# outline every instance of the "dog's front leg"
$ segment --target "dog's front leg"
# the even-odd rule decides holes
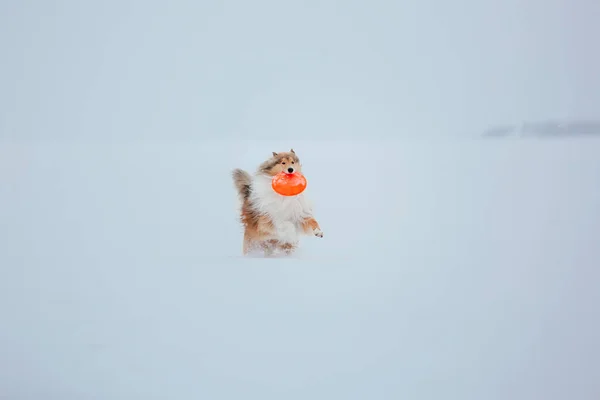
[[[304,231],[308,234],[313,234],[318,237],[321,238],[323,237],[323,232],[322,232],[318,223],[315,218],[311,217],[307,218],[305,218],[303,222],[303,227]]]

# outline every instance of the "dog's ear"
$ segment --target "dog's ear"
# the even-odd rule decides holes
[[[272,153],[273,156],[277,156],[279,154],[275,152],[272,152]]]
[[[294,154],[295,154],[295,150],[294,152],[293,148],[289,151]]]

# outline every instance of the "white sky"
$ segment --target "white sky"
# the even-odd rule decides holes
[[[594,42],[600,35],[596,22],[600,3],[592,0],[422,1],[321,1],[287,2],[263,0],[197,1],[37,1],[7,1],[0,3],[0,139],[67,139],[234,138],[259,139],[289,137],[316,138],[414,137],[435,135],[478,134],[494,125],[553,118],[591,118],[599,116],[600,92],[600,63]]]

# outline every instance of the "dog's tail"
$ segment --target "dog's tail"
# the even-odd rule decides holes
[[[232,175],[235,187],[237,190],[241,200],[246,200],[250,196],[251,186],[251,177],[249,173],[241,169],[236,169],[232,171]]]

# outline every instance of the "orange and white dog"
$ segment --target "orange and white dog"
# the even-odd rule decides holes
[[[261,164],[253,176],[241,169],[235,169],[232,174],[234,183],[242,203],[240,214],[242,223],[244,227],[243,250],[244,255],[255,249],[262,249],[267,257],[279,250],[289,255],[297,248],[301,234],[313,235],[322,238],[323,234],[317,221],[313,216],[312,209],[304,193],[294,196],[283,196],[275,192],[272,187],[272,178],[281,172],[292,173],[296,172],[301,173],[302,167],[299,159],[292,148],[289,152],[273,153],[272,157]]]

